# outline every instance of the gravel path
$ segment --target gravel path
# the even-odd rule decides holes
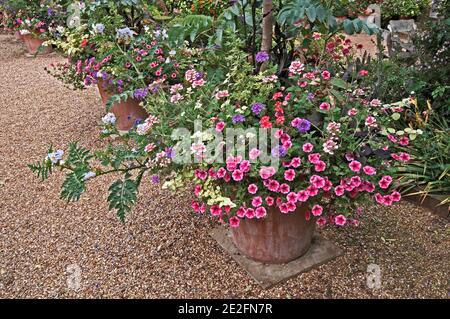
[[[27,163],[41,159],[49,143],[65,148],[70,140],[80,140],[85,147],[100,147],[105,143],[100,140],[96,124],[103,112],[96,89],[73,93],[43,71],[44,66],[62,59],[55,55],[34,59],[24,58],[22,46],[14,41],[12,36],[0,35],[0,248],[0,297],[101,298],[237,297],[318,298],[368,297],[373,298],[426,297],[447,298],[449,292],[450,228],[449,223],[434,216],[430,212],[407,203],[389,208],[368,208],[359,228],[352,231],[328,229],[321,232],[346,250],[344,256],[269,290],[263,290],[228,256],[219,247],[206,233],[213,225],[207,220],[194,217],[190,214],[188,196],[163,192],[147,183],[142,189],[138,206],[123,226],[112,213],[107,213],[106,192],[109,181],[92,180],[89,185],[90,190],[79,203],[67,204],[58,198],[63,176],[58,173],[45,183],[40,183],[26,167]],[[382,284],[380,289],[369,289],[366,285],[366,268],[371,263],[379,264]],[[81,271],[81,287],[77,290],[69,289],[67,281],[71,277],[67,270],[68,265],[77,265]]]

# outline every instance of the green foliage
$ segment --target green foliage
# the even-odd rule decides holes
[[[89,162],[93,157],[90,153],[90,151],[82,146],[78,146],[78,142],[72,142],[69,146],[67,165],[75,167],[84,168],[88,168],[89,166]]]
[[[382,15],[383,20],[388,21],[393,19],[404,18],[415,18],[421,15],[425,10],[429,8],[430,4],[430,0],[384,0],[381,5],[381,9]]]
[[[121,221],[124,221],[126,212],[131,211],[132,207],[135,203],[137,198],[137,192],[138,184],[134,181],[130,179],[130,175],[126,174],[123,180],[120,179],[115,181],[109,188],[109,197],[108,195],[109,209],[112,210],[116,210],[117,214]]]
[[[421,139],[423,145],[419,145],[413,149],[411,154],[413,159],[403,168],[399,171],[398,175],[402,177],[401,184],[405,192],[416,194],[420,194],[425,196],[429,194],[442,196],[442,203],[450,203],[450,128],[444,120],[435,119],[428,124],[423,140]],[[419,191],[417,193],[417,187],[419,187]]]
[[[61,199],[64,199],[70,202],[78,201],[83,193],[85,192],[86,188],[84,177],[85,173],[87,173],[86,169],[78,168],[66,175],[66,178],[62,186],[60,196]]]
[[[53,167],[51,161],[47,159],[49,158],[45,158],[41,161],[39,161],[34,164],[28,164],[29,169],[35,174],[36,174],[39,179],[40,177],[42,181],[46,180],[52,172]],[[51,145],[49,149],[47,152],[47,154],[54,152]]]

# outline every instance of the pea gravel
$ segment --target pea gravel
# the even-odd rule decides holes
[[[43,184],[31,174],[25,164],[42,159],[50,143],[64,149],[70,140],[78,140],[86,147],[99,148],[106,142],[100,140],[97,124],[103,113],[98,94],[95,88],[80,92],[70,91],[44,72],[43,67],[63,59],[55,54],[34,59],[25,57],[23,47],[10,35],[0,34],[0,43],[0,298],[208,298],[216,297],[333,298],[447,298],[449,293],[450,228],[448,222],[433,215],[425,209],[406,203],[388,208],[368,208],[362,218],[361,227],[354,229],[327,229],[320,232],[345,250],[344,256],[268,290],[261,289],[207,234],[207,230],[215,225],[211,221],[193,216],[189,210],[189,195],[169,193],[153,186],[148,182],[143,185],[137,207],[123,225],[114,214],[108,212],[106,202],[107,189],[112,177],[89,181],[88,192],[78,203],[68,204],[59,199],[59,189],[64,175],[58,172]],[[381,289],[371,289],[366,286],[367,268],[369,264],[377,264],[381,271]],[[78,290],[71,279],[76,268],[82,272]]]

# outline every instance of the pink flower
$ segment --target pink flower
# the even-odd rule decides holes
[[[289,185],[285,184],[281,184],[279,190],[282,194],[288,194],[290,192],[290,188]]]
[[[254,160],[260,156],[261,152],[261,151],[255,148],[251,149],[253,150],[250,150],[249,155],[250,159],[253,160]]]
[[[240,223],[240,219],[238,217],[234,216],[229,219],[229,221],[230,227],[235,228],[237,228],[238,227]]]
[[[228,97],[229,95],[228,91],[226,90],[222,91],[218,91],[215,95],[215,98],[218,100],[222,99],[220,98]]]
[[[368,182],[364,182],[364,190],[367,192],[372,193],[375,189],[375,185],[372,183]]]
[[[195,196],[197,196],[198,197],[202,189],[202,185],[201,184],[197,184],[196,186],[195,184],[194,191]]]
[[[361,170],[361,166],[362,166],[360,162],[355,160],[354,160],[349,163],[349,168],[354,172],[359,172]]]
[[[377,127],[376,121],[375,117],[371,116],[370,116],[366,118],[365,125],[369,127]]]
[[[286,203],[287,207],[287,208],[289,212],[293,212],[295,211],[297,207],[295,203],[289,202]]]
[[[382,178],[378,183],[379,187],[383,189],[387,189],[390,186],[391,182],[390,180]]]
[[[246,213],[246,209],[244,207],[240,207],[236,212],[236,215],[241,218],[244,218]]]
[[[405,146],[409,145],[409,141],[408,137],[402,137],[401,139],[400,137],[399,143],[400,145]]]
[[[225,168],[221,167],[222,168],[219,168],[217,172],[217,176],[218,178],[222,178],[226,175],[226,171]]]
[[[396,202],[400,201],[401,199],[401,194],[397,191],[393,191],[391,195],[393,201]]]
[[[226,124],[222,121],[221,121],[216,124],[216,128],[215,128],[217,132],[222,132],[225,127]]]
[[[335,187],[334,191],[337,197],[338,195],[339,197],[343,195],[344,195],[344,191],[345,191],[343,186],[339,186]]]
[[[313,148],[313,145],[310,143],[305,143],[302,148],[304,152],[308,153],[312,152]],[[320,156],[319,157],[320,159]]]
[[[344,226],[345,225],[347,221],[346,217],[342,215],[337,215],[339,216],[336,216],[334,220],[336,225],[340,226]]]
[[[270,196],[269,196],[265,198],[265,200],[268,206],[272,206],[274,203],[274,198]]]
[[[200,179],[203,180],[205,180],[206,179],[208,175],[206,171],[201,170],[197,169],[195,172],[195,176]]]
[[[350,116],[354,116],[358,114],[358,110],[355,108],[351,108],[353,109],[349,109],[347,113],[349,117]]]
[[[214,205],[210,207],[210,211],[213,216],[220,216],[222,213],[222,208],[218,205]]]
[[[245,217],[251,219],[253,219],[255,216],[255,210],[251,208],[247,208],[249,209],[246,209]]]
[[[239,169],[244,172],[248,172],[249,171],[251,166],[249,161],[247,160],[245,160],[241,162],[239,166]]]
[[[374,107],[378,107],[381,106],[381,101],[378,99],[373,99],[372,101],[371,99],[370,105]]]
[[[298,201],[298,197],[297,193],[293,192],[290,192],[286,197],[287,201],[289,202],[296,203]]]
[[[241,181],[243,178],[243,172],[239,170],[235,170],[232,174],[232,177],[234,181]]]
[[[231,171],[229,172],[236,170],[237,166],[238,165],[234,162],[231,162],[227,163],[226,167],[228,171]]]
[[[377,203],[382,204],[384,204],[384,200],[383,196],[379,193],[376,193],[375,195],[375,199]]]
[[[390,206],[391,204],[392,206],[393,200],[393,199],[391,195],[387,195],[383,197],[383,201],[384,205]]]
[[[314,205],[311,211],[313,215],[313,216],[318,217],[316,216],[321,216],[323,211],[323,207],[319,205]]]
[[[375,175],[376,173],[376,169],[370,166],[364,166],[363,169],[364,173],[370,176]]]
[[[360,76],[366,76],[370,73],[366,70],[360,70],[359,73]]]
[[[321,33],[315,32],[314,31],[312,36],[314,40],[319,40],[321,37]]]
[[[315,171],[318,172],[323,172],[326,168],[326,163],[323,161],[318,161],[315,165]]]
[[[261,197],[259,196],[255,196],[257,197],[253,197],[252,201],[252,205],[253,207],[257,207],[261,206],[263,202]]]
[[[254,184],[250,184],[248,187],[248,192],[251,194],[256,194],[257,190],[258,192],[258,187]]]
[[[309,198],[308,192],[306,190],[302,190],[297,193],[297,197],[298,201],[302,202],[306,202]]]
[[[268,184],[268,189],[273,192],[278,192],[279,190],[280,185],[278,181],[274,180],[270,180]]]
[[[289,209],[287,204],[285,203],[284,203],[280,205],[279,208],[281,213],[285,214],[289,213]]]
[[[257,218],[259,219],[265,217],[267,214],[266,208],[262,207],[258,207],[255,211],[256,217]]]
[[[321,74],[322,78],[325,80],[329,80],[331,76],[330,72],[326,71],[323,71]]]
[[[358,176],[355,176],[351,177],[351,182],[352,186],[357,187],[359,187],[360,186],[362,182],[360,177]]]
[[[155,144],[151,143],[147,145],[146,145],[144,149],[144,151],[148,153],[155,149]]]
[[[326,102],[324,102],[320,104],[319,108],[322,110],[329,110],[330,108],[330,104]]]
[[[320,160],[321,155],[318,153],[314,153],[309,155],[308,154],[308,159],[310,163],[315,164],[317,164]]]
[[[294,157],[291,161],[290,165],[294,168],[298,168],[301,164],[301,159],[298,157]]]
[[[325,226],[327,222],[326,219],[327,218],[321,217],[317,219],[316,224],[320,227],[321,227]]]
[[[275,174],[275,168],[273,167],[261,167],[260,171],[259,173],[261,178],[265,180],[270,178],[271,177]]]
[[[400,162],[401,161],[406,162],[410,160],[410,155],[407,153],[401,152],[399,155]]]
[[[293,181],[294,180],[296,175],[295,176],[295,171],[293,169],[289,169],[285,171],[284,176],[285,180],[289,181]]]

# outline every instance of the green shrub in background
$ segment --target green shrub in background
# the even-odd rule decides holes
[[[424,13],[426,9],[430,8],[431,0],[384,0],[381,6],[381,11],[382,19],[388,22],[389,20],[403,18],[415,18],[419,16]]]

